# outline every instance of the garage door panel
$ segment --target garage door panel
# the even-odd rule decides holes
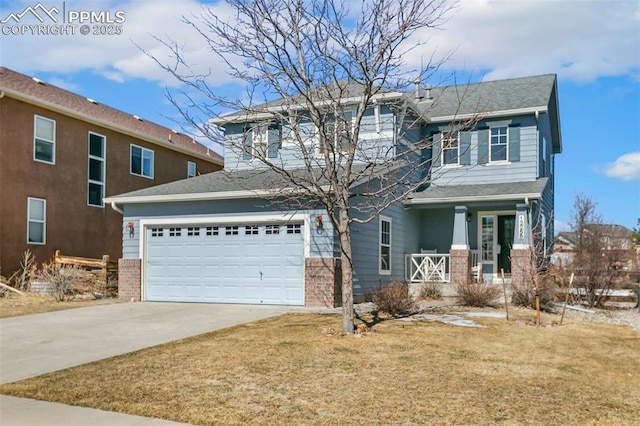
[[[147,235],[146,300],[154,300],[236,303],[254,303],[302,305],[304,300],[303,293],[303,278],[304,270],[302,224],[288,233],[286,224],[276,227],[257,224],[251,227],[241,226],[208,226],[172,228],[171,233],[166,227],[162,237],[153,237],[150,231]]]

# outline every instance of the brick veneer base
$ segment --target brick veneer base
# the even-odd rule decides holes
[[[341,260],[336,258],[305,258],[305,299],[304,304],[308,307],[336,307],[341,305],[341,284],[342,280],[341,275]]]
[[[122,301],[141,301],[141,259],[118,259],[118,299]]]
[[[511,258],[511,277],[513,285],[522,285],[526,283],[526,281],[531,280],[532,254],[530,249],[512,249],[510,254]]]
[[[470,250],[464,249],[450,249],[450,282],[453,284],[468,284],[470,281]]]

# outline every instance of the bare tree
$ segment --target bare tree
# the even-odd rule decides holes
[[[629,252],[631,248],[631,234],[625,235],[623,227],[603,224],[601,216],[597,212],[597,203],[584,194],[577,194],[574,201],[571,226],[574,234],[575,246],[572,262],[568,266],[568,272],[575,272],[576,282],[584,294],[579,293],[579,297],[583,298],[589,306],[602,306],[611,291],[624,275],[625,259],[630,259]]]
[[[301,208],[325,208],[339,240],[341,253],[343,332],[352,334],[354,325],[351,225],[371,222],[385,209],[408,196],[428,181],[430,159],[423,158],[422,152],[433,145],[429,138],[408,138],[407,133],[418,128],[423,119],[413,106],[414,94],[408,92],[417,81],[423,81],[435,71],[444,59],[425,58],[420,70],[406,68],[406,57],[419,54],[418,49],[423,43],[413,39],[420,30],[440,28],[456,5],[448,0],[422,0],[366,1],[351,4],[338,0],[297,0],[284,2],[277,0],[227,0],[234,13],[232,20],[224,20],[207,8],[200,15],[182,19],[197,31],[225,66],[233,78],[246,84],[247,91],[236,99],[219,96],[207,82],[209,77],[192,71],[178,43],[164,40],[177,60],[173,65],[152,58],[187,86],[180,96],[170,95],[170,99],[188,122],[213,139],[218,137],[216,130],[200,121],[188,108],[192,107],[211,117],[217,116],[222,109],[237,111],[236,115],[227,117],[229,123],[253,123],[242,137],[228,139],[225,146],[240,157],[256,159],[285,183],[286,191],[274,191],[273,198]],[[359,143],[365,117],[377,104],[393,109],[396,122],[389,123],[393,130],[375,143]],[[296,169],[270,153],[271,144],[280,140],[294,146],[297,160],[301,167]],[[280,138],[270,138],[270,123],[282,123],[281,132]],[[476,118],[456,123],[455,130],[462,130],[475,124]],[[448,141],[458,141],[453,128]],[[246,143],[252,134],[254,139],[250,145]],[[457,95],[462,99],[466,94],[462,92]]]

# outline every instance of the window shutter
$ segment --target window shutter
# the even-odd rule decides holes
[[[441,166],[442,140],[441,142],[442,134],[440,133],[433,133],[432,136],[432,167],[439,167]]]
[[[471,165],[471,133],[467,131],[463,131],[465,132],[460,132],[459,137],[459,154],[460,158],[459,165]]]
[[[520,125],[513,125],[508,128],[509,153],[508,161],[515,162],[520,161]]]
[[[489,159],[489,128],[480,128],[478,131],[478,164],[487,164]]]

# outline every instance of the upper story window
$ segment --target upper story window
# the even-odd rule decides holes
[[[244,129],[244,136],[243,159],[248,160],[255,158],[270,159],[278,158],[279,152],[282,146],[282,126],[278,123],[261,123]]]
[[[46,240],[46,199],[41,199],[28,197],[27,216],[28,216],[27,225],[27,240],[28,244],[45,244]]]
[[[330,152],[347,152],[352,138],[354,122],[353,124],[354,112],[352,111],[348,110],[346,111],[338,112],[330,116],[328,115],[326,118],[324,126],[324,133],[327,139],[328,148]],[[320,142],[319,149],[320,154],[325,152],[325,146]]]
[[[154,176],[154,151],[132,144],[130,150],[130,174],[146,177],[152,179]]]
[[[187,178],[191,178],[196,176],[196,163],[194,162],[188,161],[187,166]]]
[[[450,133],[443,135],[442,148],[442,165],[459,165],[459,139],[458,130]]]
[[[490,162],[506,161],[508,157],[508,126],[502,126],[498,127],[490,127]]]
[[[34,115],[34,160],[51,164],[55,164],[55,149],[56,121],[36,115]]]
[[[88,205],[102,207],[104,206],[103,199],[105,192],[105,181],[106,169],[105,165],[106,155],[106,137],[95,133],[89,132],[88,149]]]

